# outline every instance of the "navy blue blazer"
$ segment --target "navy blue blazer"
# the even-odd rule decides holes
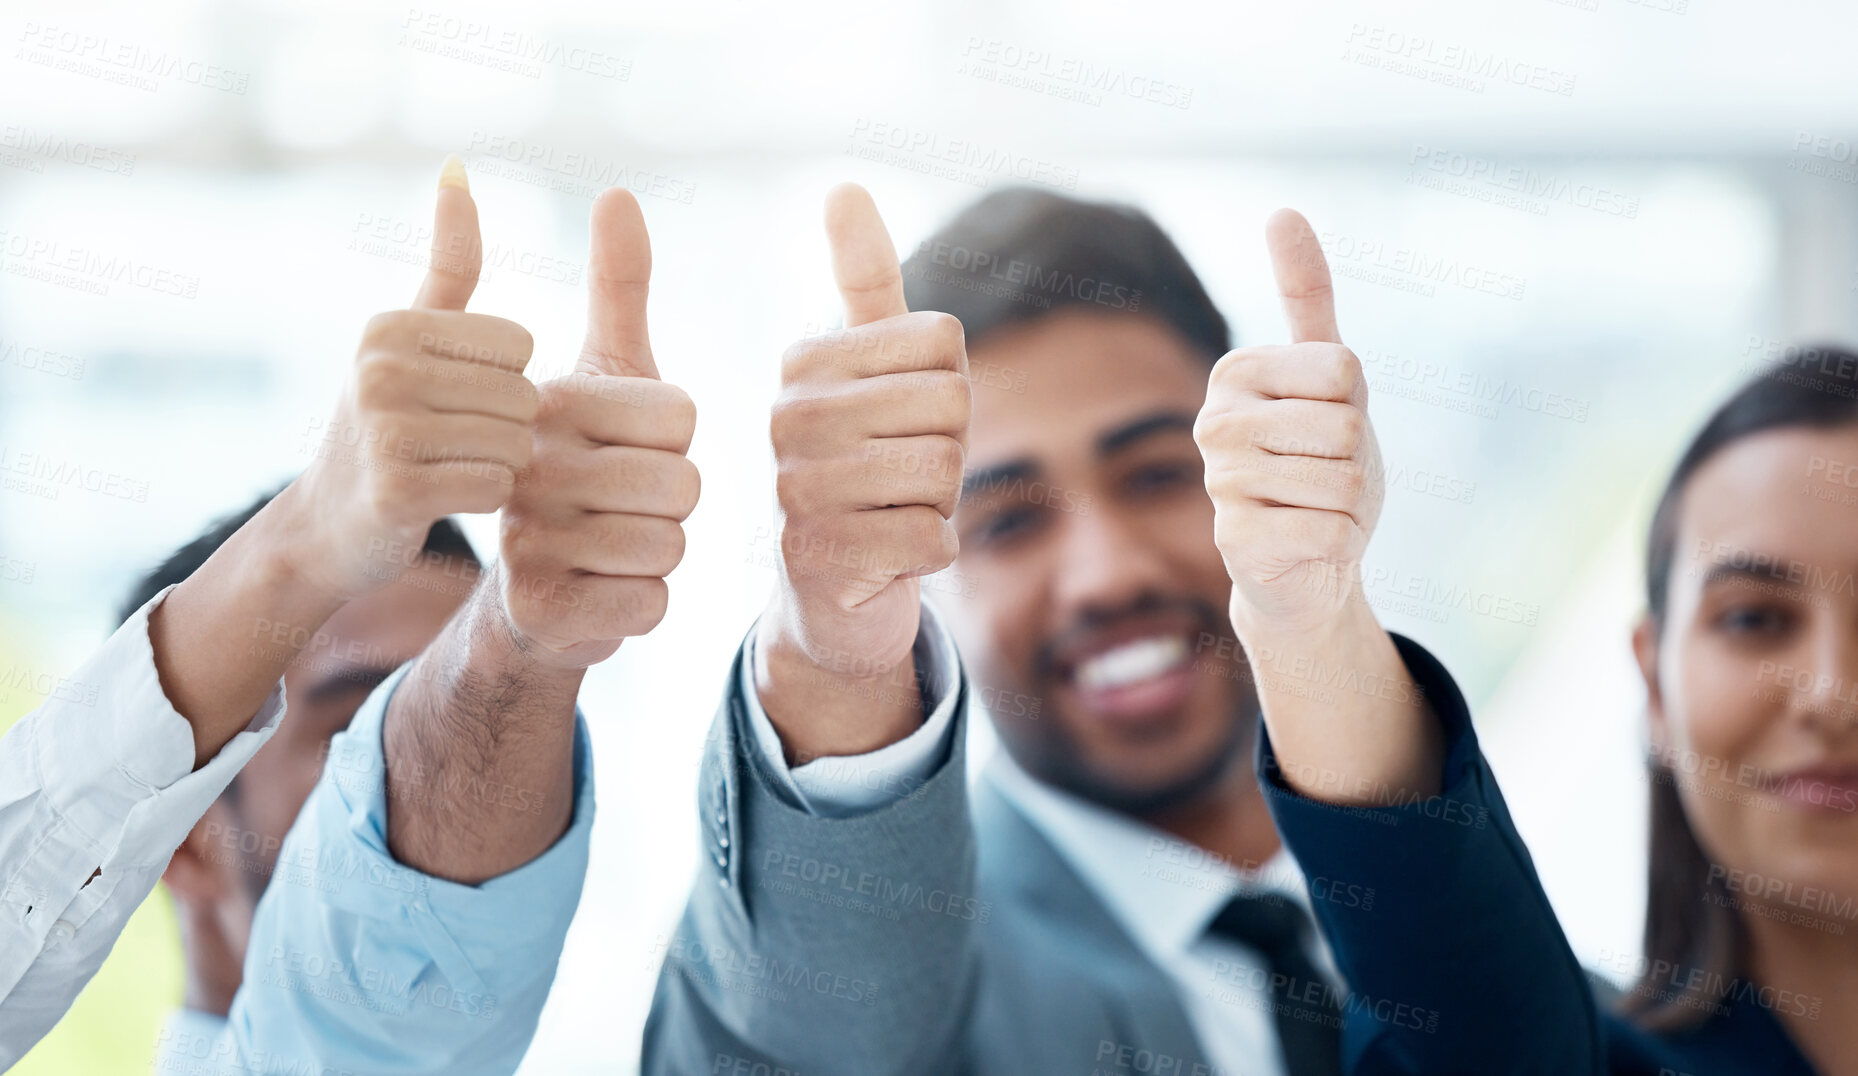
[[[1464,699],[1444,667],[1416,643],[1393,636],[1402,658],[1444,725],[1447,749],[1440,796],[1400,806],[1370,809],[1331,806],[1301,796],[1288,789],[1266,735],[1261,734],[1255,763],[1278,830],[1308,879],[1313,906],[1350,990],[1344,1026],[1344,1068],[1355,1075],[1538,1074],[1561,1076],[1814,1076],[1811,1066],[1759,998],[1733,995],[1702,1026],[1681,1034],[1653,1034],[1601,1008],[1553,913],[1476,738]]]

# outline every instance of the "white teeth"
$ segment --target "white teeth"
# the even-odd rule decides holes
[[[1133,640],[1096,655],[1080,663],[1075,674],[1078,685],[1085,690],[1101,690],[1118,688],[1157,676],[1178,666],[1188,655],[1188,643],[1182,636],[1158,636]]]

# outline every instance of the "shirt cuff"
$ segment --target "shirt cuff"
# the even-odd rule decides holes
[[[844,818],[877,810],[905,798],[931,778],[949,756],[960,675],[958,654],[951,635],[930,605],[922,603],[920,629],[912,652],[930,716],[906,738],[863,755],[822,757],[795,768],[788,768],[779,736],[761,703],[754,681],[755,629],[749,629],[737,688],[742,695],[765,772],[778,781],[804,810],[821,817]]]
[[[188,832],[251,757],[270,738],[286,709],[281,679],[247,725],[198,771],[194,767],[195,740],[191,723],[176,711],[160,685],[148,629],[149,616],[173,587],[156,595],[119,628],[77,672],[51,686],[49,702],[36,714],[39,771],[52,809],[93,844],[100,866],[146,867],[164,865]]]

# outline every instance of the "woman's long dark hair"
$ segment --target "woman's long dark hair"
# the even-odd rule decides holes
[[[1732,895],[1721,880],[1711,876],[1711,862],[1688,823],[1679,794],[1679,777],[1664,758],[1649,759],[1651,796],[1648,901],[1640,978],[1623,1002],[1623,1010],[1644,1027],[1666,1031],[1694,1027],[1721,1010],[1722,999],[1745,970],[1747,938]],[[1678,519],[1687,482],[1704,463],[1734,441],[1767,431],[1801,427],[1824,429],[1858,424],[1858,354],[1835,346],[1795,347],[1744,384],[1708,420],[1681,457],[1661,495],[1650,527],[1645,566],[1648,609],[1655,634],[1661,635],[1676,552]]]

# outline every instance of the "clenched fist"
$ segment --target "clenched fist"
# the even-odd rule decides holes
[[[920,577],[950,565],[958,549],[951,518],[959,499],[971,403],[963,329],[949,314],[907,311],[896,251],[868,193],[849,183],[830,192],[825,216],[835,276],[845,307],[845,329],[797,342],[782,357],[781,390],[769,423],[776,461],[781,557],[780,580],[757,631],[757,680],[764,705],[794,757],[864,752],[906,735],[918,709],[911,653],[920,622]]]
[[[588,328],[574,373],[542,384],[534,434],[534,454],[502,516],[500,586],[510,626],[535,659],[564,668],[583,668],[610,656],[627,637],[645,634],[663,618],[669,594],[664,579],[680,561],[686,545],[681,523],[694,510],[700,489],[697,468],[687,457],[697,414],[689,395],[659,379],[646,329],[646,302],[651,266],[650,244],[640,208],[630,192],[615,187],[596,198],[592,213]]]
[[[1264,630],[1295,635],[1319,633],[1343,617],[1358,585],[1360,560],[1380,513],[1384,494],[1380,454],[1367,411],[1367,390],[1359,359],[1341,343],[1335,320],[1330,274],[1315,234],[1301,214],[1282,209],[1267,222],[1267,240],[1294,343],[1236,349],[1217,362],[1193,434],[1205,460],[1205,481],[1215,506],[1215,538],[1233,582],[1231,616],[1241,638],[1255,638]]]
[[[477,213],[460,165],[448,161],[438,192],[431,267],[411,308],[378,314],[366,326],[353,370],[337,407],[313,450],[316,459],[280,498],[292,509],[308,551],[296,569],[331,594],[347,599],[391,583],[416,557],[432,524],[451,513],[493,511],[504,505],[531,455],[530,425],[539,407],[536,389],[523,375],[534,345],[530,333],[512,321],[464,310],[479,277],[482,253]]]

